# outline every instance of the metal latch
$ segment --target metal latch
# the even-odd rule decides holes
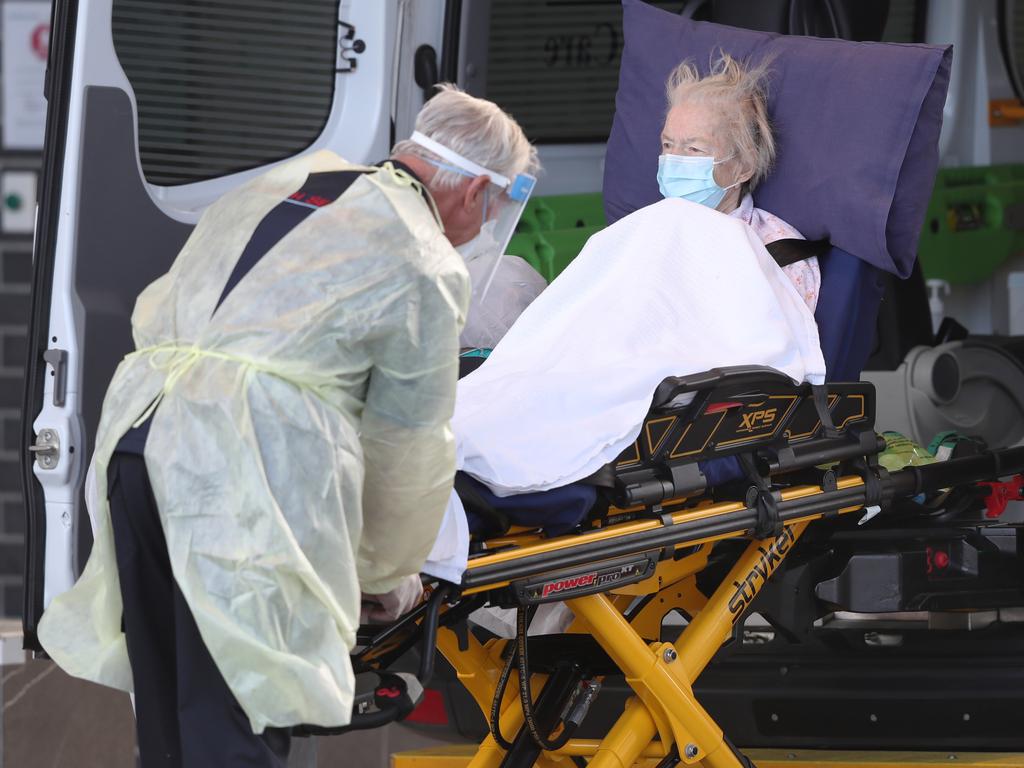
[[[60,447],[58,434],[56,430],[45,428],[38,433],[35,444],[29,447],[29,451],[35,454],[36,461],[43,470],[53,470],[59,465]]]
[[[46,350],[43,354],[43,360],[54,368],[54,377],[52,403],[56,407],[63,407],[66,400],[67,376],[67,361],[68,355],[65,350],[55,348]]]

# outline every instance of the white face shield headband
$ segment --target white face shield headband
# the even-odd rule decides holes
[[[410,140],[444,160],[445,164],[435,163],[438,167],[456,172],[471,178],[486,176],[491,180],[486,192],[483,215],[484,223],[493,222],[488,228],[498,250],[498,256],[480,294],[481,301],[485,298],[500,265],[502,257],[536,184],[536,178],[529,174],[519,174],[512,179],[497,173],[466,158],[419,132],[413,132]]]

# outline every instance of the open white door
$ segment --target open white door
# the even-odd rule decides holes
[[[49,110],[34,254],[33,302],[25,403],[23,472],[28,516],[24,626],[27,647],[38,649],[35,630],[46,604],[75,581],[91,540],[81,489],[107,384],[121,357],[132,349],[129,319],[137,294],[170,265],[206,204],[268,165],[326,146],[356,163],[383,160],[390,146],[396,60],[402,18],[409,10],[402,0],[56,0],[47,83]]]

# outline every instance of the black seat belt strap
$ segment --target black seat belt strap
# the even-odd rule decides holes
[[[807,240],[792,238],[775,240],[765,246],[769,253],[781,268],[814,257],[822,256],[832,247],[830,242],[826,239],[818,240]]]
[[[825,437],[830,438],[837,438],[841,436],[840,432],[835,426],[832,419],[830,408],[828,388],[826,384],[815,385],[811,385],[813,403],[823,428]]]

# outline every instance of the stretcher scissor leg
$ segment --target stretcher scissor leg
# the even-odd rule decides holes
[[[638,611],[630,617],[630,625],[643,637],[650,640],[660,639],[664,619],[672,610],[680,610],[687,619],[698,615],[707,603],[707,597],[698,589],[695,577],[689,576],[679,582],[670,584],[650,600]]]
[[[596,594],[568,601],[574,612],[585,621],[600,644],[625,675],[627,682],[643,704],[626,711],[613,729],[617,740],[609,743],[608,754],[603,760],[604,766],[618,768],[612,757],[616,743],[633,744],[623,733],[628,730],[650,734],[646,743],[657,733],[663,745],[678,744],[683,764],[694,764],[702,760],[716,768],[738,768],[741,764],[724,741],[723,733],[695,699],[683,665],[678,662],[678,655],[672,644],[645,642],[604,594]],[[646,745],[642,743],[635,754],[618,758],[623,766],[630,766]],[[649,718],[651,724],[644,723],[644,718]]]
[[[535,704],[533,708],[534,728],[543,735],[552,732],[557,725],[566,703],[573,691],[577,689],[580,679],[579,671],[571,664],[561,664],[554,669],[543,687],[539,697],[534,696]],[[563,760],[568,764],[572,762],[562,756],[547,751],[540,747],[527,727],[520,730],[513,741],[505,759],[502,764],[502,768],[530,768],[538,764],[546,764],[542,758],[558,765]]]
[[[731,635],[734,624],[741,619],[750,604],[805,530],[809,522],[803,521],[786,526],[778,537],[752,541],[701,611],[695,615],[676,641],[676,646],[688,680],[692,684],[703,671],[725,640]]]
[[[465,635],[466,648],[460,649],[458,635],[449,628],[440,628],[437,637],[437,648],[452,665],[460,682],[473,697],[485,716],[489,711],[500,674],[500,666],[497,660],[500,656],[502,646],[495,644],[482,645],[472,633]]]
[[[628,768],[644,750],[646,745],[636,746],[630,735],[649,733],[647,743],[658,733],[663,744],[676,743],[683,764],[701,763],[710,768],[735,768],[743,763],[724,740],[722,732],[695,700],[691,686],[732,631],[733,624],[740,619],[753,599],[791,549],[808,524],[801,522],[786,527],[778,537],[751,542],[721,585],[680,635],[677,651],[672,645],[657,643],[647,644],[607,597],[596,595],[577,599],[569,603],[623,672],[643,703],[625,712],[599,749],[597,768]]]
[[[487,734],[467,768],[499,768],[506,755],[505,750],[495,742],[491,736]],[[523,724],[522,711],[515,707],[509,707],[505,711],[500,718],[502,733],[517,732]]]
[[[578,756],[592,759],[600,750],[604,741],[603,739],[571,739],[566,745],[555,753],[560,756]],[[658,740],[650,740],[639,756],[641,764],[644,759],[653,763],[660,762],[667,754],[665,749]]]
[[[500,768],[506,756],[505,750],[495,742],[491,736],[487,734],[467,768]],[[506,738],[515,736],[524,725],[524,715],[517,698],[504,708],[499,718],[501,732]],[[542,753],[533,764],[541,768],[553,768],[564,765],[558,757]],[[544,681],[531,681],[531,688],[535,697]],[[517,685],[516,680],[511,680],[510,686]]]
[[[485,718],[489,716],[501,669],[500,657],[504,644],[500,641],[483,645],[470,633],[465,639],[465,648],[460,648],[458,636],[451,629],[443,628],[438,631],[437,648],[449,661],[456,670],[459,681],[473,696]],[[518,689],[517,674],[513,672],[502,703],[499,719],[501,732],[506,738],[513,739],[523,726],[524,718],[518,697],[515,693]],[[469,768],[499,768],[507,753],[489,734],[481,744]],[[548,677],[542,674],[532,675],[531,689],[535,698]],[[541,755],[536,764],[540,766],[558,765],[557,759]]]
[[[646,707],[636,696],[627,700],[623,714],[600,743],[594,756],[588,763],[588,768],[631,768],[646,750],[657,734],[657,728]]]
[[[500,673],[499,669],[488,648],[484,646],[470,633],[466,638],[466,647],[460,649],[458,636],[451,629],[443,628],[438,631],[437,648],[453,666],[460,682],[472,696],[486,717],[488,713]],[[481,744],[470,764],[470,768],[498,768],[505,753],[489,734]],[[518,706],[509,706],[507,701],[499,720],[504,734],[515,733],[522,726],[523,716]]]

